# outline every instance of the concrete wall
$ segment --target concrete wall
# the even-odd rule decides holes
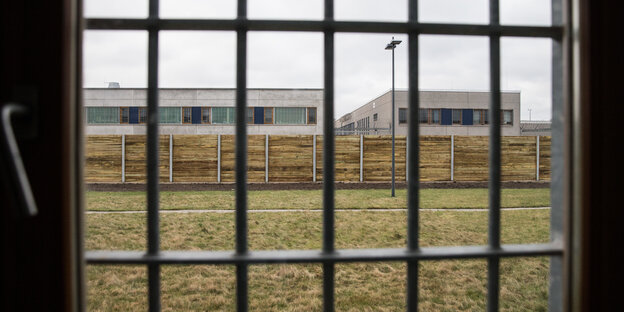
[[[266,124],[260,125],[252,124],[248,125],[248,134],[322,134],[323,124],[323,89],[248,89],[247,96],[247,104],[251,107],[317,107],[317,123],[313,125],[286,125]],[[235,106],[236,97],[234,89],[159,89],[159,105],[167,107],[182,107],[189,106],[212,107],[231,107]],[[132,106],[145,107],[147,103],[147,89],[94,89],[86,88],[84,92],[84,107],[117,107]],[[235,134],[235,125],[212,124],[160,124],[160,134]],[[86,134],[91,135],[120,134],[146,134],[146,124],[87,124],[85,120]]]
[[[490,92],[452,91],[420,91],[420,108],[429,109],[441,108],[458,109],[488,109]],[[367,103],[361,107],[335,121],[335,127],[338,128],[366,117],[370,117],[370,128],[391,128],[391,105],[392,101],[391,90]],[[467,126],[459,125],[432,125],[420,124],[420,135],[470,135],[485,136],[489,134],[488,125],[471,125]],[[503,92],[501,106],[505,110],[513,110],[513,125],[502,125],[502,136],[520,136],[520,92]],[[395,113],[396,135],[407,135],[408,123],[399,124],[399,108],[408,108],[407,98],[408,92],[404,90],[395,90]],[[373,116],[376,112],[379,119],[375,122]]]

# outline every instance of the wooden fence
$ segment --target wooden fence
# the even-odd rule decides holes
[[[235,182],[235,137],[231,135],[162,135],[160,139],[160,182]],[[323,136],[303,135],[249,135],[248,140],[248,181],[253,182],[306,182],[323,181]],[[488,137],[470,136],[421,136],[420,140],[420,177],[422,181],[485,181],[488,177]],[[145,135],[90,135],[86,141],[86,182],[146,182],[145,160]],[[391,136],[387,135],[337,136],[335,142],[335,181],[358,182],[391,181]],[[503,181],[530,181],[550,179],[550,137],[506,136],[501,139],[501,177]],[[396,136],[395,148],[396,181],[406,181],[407,149],[405,136]]]

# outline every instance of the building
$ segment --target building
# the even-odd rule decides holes
[[[160,117],[160,133],[165,134],[235,134],[235,89],[159,89]],[[248,134],[322,134],[323,96],[323,89],[248,89],[247,95],[248,109]],[[84,88],[85,123],[87,135],[106,134],[145,134],[147,115],[147,89],[116,88]]]
[[[484,136],[489,134],[488,123],[489,92],[461,91],[420,91],[420,135],[471,135]],[[389,91],[335,121],[335,125],[337,134],[390,134],[391,120],[392,91]],[[520,125],[520,91],[511,91],[502,93],[501,114],[502,136],[521,136]],[[406,90],[395,90],[395,113],[396,135],[407,135],[408,130],[407,121],[407,99],[408,95]]]

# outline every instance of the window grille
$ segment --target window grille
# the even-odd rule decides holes
[[[87,264],[142,264],[148,267],[148,302],[150,311],[160,311],[160,267],[165,264],[230,264],[236,266],[236,304],[238,311],[248,311],[248,266],[255,264],[282,263],[323,263],[323,299],[325,311],[334,311],[334,267],[338,262],[403,261],[407,263],[407,311],[417,311],[418,299],[418,261],[430,260],[475,258],[487,260],[487,311],[499,311],[499,260],[505,257],[551,256],[549,307],[551,311],[561,311],[563,304],[562,278],[563,274],[563,166],[555,164],[562,162],[564,154],[563,121],[557,118],[553,119],[552,167],[551,242],[543,244],[501,245],[500,232],[501,118],[491,114],[500,112],[500,40],[501,36],[549,38],[553,40],[553,116],[563,116],[564,29],[561,0],[552,0],[552,26],[507,26],[499,24],[499,0],[490,0],[490,21],[485,25],[419,23],[418,18],[418,1],[408,1],[408,22],[376,22],[334,21],[334,0],[325,0],[324,19],[319,21],[265,20],[247,20],[247,0],[238,0],[237,18],[232,20],[193,20],[159,19],[159,0],[149,0],[149,17],[145,19],[87,19],[87,29],[110,30],[148,30],[148,116],[159,116],[158,97],[158,46],[160,30],[228,30],[237,32],[236,65],[236,214],[236,246],[234,251],[160,251],[159,234],[159,152],[158,118],[149,118],[147,124],[147,236],[148,246],[146,251],[86,251]],[[336,32],[408,34],[409,50],[408,137],[408,163],[417,164],[419,160],[419,122],[418,70],[419,34],[489,36],[490,63],[489,150],[489,211],[488,244],[484,246],[419,247],[419,168],[414,164],[408,167],[408,209],[407,244],[406,248],[336,250],[334,240],[334,150],[335,145],[333,121],[334,113],[334,36]],[[293,250],[249,251],[247,240],[247,128],[246,112],[247,31],[308,31],[324,33],[324,57],[323,163],[323,245],[321,250]],[[234,116],[226,108],[213,108],[213,121],[223,115],[222,122],[233,120]],[[277,124],[278,112],[276,107],[275,118]]]

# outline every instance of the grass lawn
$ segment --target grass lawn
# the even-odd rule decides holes
[[[481,311],[485,309],[485,300],[487,264],[485,260],[420,261],[419,287],[420,311]],[[294,265],[254,265],[249,268],[250,311],[320,311],[322,307],[322,270],[319,264],[298,264]],[[235,272],[232,266],[195,265],[191,266],[163,266],[161,271],[163,311],[235,311]],[[336,264],[336,311],[405,311],[405,263],[357,263],[359,264]],[[251,250],[292,249],[320,249],[322,244],[322,214],[318,212],[286,212],[282,213],[249,213],[249,246]],[[194,213],[190,214],[161,214],[161,248],[165,250],[230,250],[234,248],[234,214]],[[92,311],[145,311],[147,304],[146,270],[144,266],[91,266],[87,267],[88,295],[88,308]],[[374,212],[372,211],[336,212],[336,248],[402,248],[406,242],[406,212]],[[547,257],[501,259],[500,304],[502,311],[547,311],[547,302],[549,261]],[[481,245],[487,242],[487,212],[423,211],[420,215],[421,246]],[[145,250],[146,219],[144,214],[88,214],[86,218],[86,250],[114,249]],[[550,210],[502,211],[502,243],[507,244],[548,242]],[[166,203],[168,196],[183,195],[178,192],[162,197]],[[209,197],[207,192],[189,195]],[[259,193],[250,193],[250,197],[268,195]],[[361,205],[353,208],[368,207],[362,199]],[[187,199],[191,204],[199,199]],[[124,197],[133,195],[115,193]],[[232,196],[226,192],[221,196]]]
[[[290,190],[288,191],[250,191],[248,195],[249,209],[322,209],[322,190]],[[234,209],[235,197],[233,191],[195,191],[191,192],[160,192],[161,209],[168,210],[197,209]],[[420,193],[420,208],[488,208],[488,189],[423,189]],[[406,190],[398,190],[395,198],[390,197],[390,190],[336,190],[336,208],[343,209],[396,208],[406,208]],[[146,196],[144,192],[86,192],[87,210],[94,211],[146,210]],[[502,189],[502,207],[541,207],[550,206],[550,191],[547,187],[538,189]]]

